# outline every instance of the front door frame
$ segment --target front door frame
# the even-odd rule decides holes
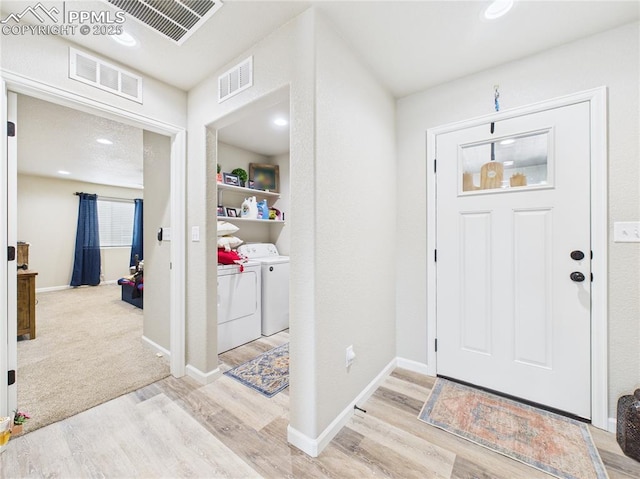
[[[589,102],[590,110],[590,152],[591,183],[590,187],[592,264],[593,280],[591,284],[591,398],[592,424],[601,429],[608,429],[608,273],[608,194],[607,89],[604,86],[533,104],[429,129],[426,133],[427,147],[427,250],[433,258],[436,247],[436,217],[437,213],[435,164],[436,154],[436,137],[441,134],[578,103]],[[437,337],[436,296],[436,264],[434,259],[427,264],[427,374],[437,375],[437,358],[435,337]]]
[[[171,137],[171,199],[170,206],[173,235],[171,243],[170,298],[170,372],[175,377],[185,376],[186,350],[185,278],[186,274],[186,213],[186,129],[182,127],[160,121],[85,97],[15,73],[2,70],[0,72],[2,80],[2,95],[6,100],[8,91],[26,95],[124,123]],[[8,279],[5,274],[0,274],[0,299],[7,298]],[[1,387],[0,393],[11,408],[16,399],[11,397],[5,382]],[[6,365],[8,358],[6,348],[2,347],[0,366]],[[7,234],[6,223],[1,223],[0,234],[5,239]],[[0,218],[5,217],[7,205],[0,202],[3,212],[0,212]],[[1,117],[6,120],[6,104],[3,100]],[[0,335],[0,340],[16,340],[8,337],[4,333]],[[8,180],[4,175],[0,175],[0,181]],[[9,411],[0,411],[1,416]],[[6,377],[5,370],[0,377]],[[6,151],[2,151],[1,155],[6,156]],[[3,140],[3,150],[7,142]]]

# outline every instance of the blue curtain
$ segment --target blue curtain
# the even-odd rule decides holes
[[[97,204],[97,195],[93,194],[79,193],[78,195],[80,200],[79,207],[74,264],[71,282],[71,286],[90,285],[94,286],[100,284],[100,271],[101,267],[99,234]]]
[[[143,261],[143,199],[135,199],[134,219],[133,228],[132,243],[130,259],[130,266],[136,266],[135,255],[138,255],[138,260]]]

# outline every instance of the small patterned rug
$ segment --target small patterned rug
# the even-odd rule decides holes
[[[601,459],[593,442],[587,425],[578,421],[454,382],[438,378],[419,416],[420,420],[562,479],[602,479],[608,477]]]
[[[233,378],[266,396],[271,397],[288,387],[289,383],[289,342],[283,345],[270,350],[249,361],[234,368],[224,373],[224,374]]]

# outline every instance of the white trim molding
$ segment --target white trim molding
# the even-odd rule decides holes
[[[396,367],[408,370],[410,371],[428,376],[436,376],[430,373],[430,369],[428,365],[420,362],[408,359],[398,357],[396,360]]]
[[[158,353],[168,358],[172,357],[170,351],[151,340],[147,337],[143,335],[142,338],[143,342],[151,349],[157,353]]]
[[[221,369],[217,368],[207,373],[202,372],[193,365],[190,364],[186,366],[186,375],[192,378],[201,384],[205,385],[213,382],[219,378],[222,374]]]
[[[593,253],[592,270],[594,278],[591,284],[591,421],[594,426],[608,431],[610,427],[608,412],[608,212],[608,155],[607,132],[607,88],[604,86],[553,99],[476,118],[428,129],[426,133],[427,149],[427,252],[436,250],[436,175],[431,166],[436,157],[436,136],[449,132],[583,102],[589,102],[590,107],[591,167],[591,244]],[[427,356],[427,370],[429,375],[435,376],[437,372],[437,359],[434,341],[437,336],[436,301],[436,269],[434,261],[430,261],[427,266],[427,331],[428,335]]]
[[[393,359],[358,395],[327,427],[317,438],[311,438],[299,431],[288,425],[287,432],[287,436],[288,442],[308,455],[312,457],[317,457],[331,441],[349,421],[353,414],[355,405],[364,403],[376,390],[380,385],[391,373],[397,366],[397,359]]]

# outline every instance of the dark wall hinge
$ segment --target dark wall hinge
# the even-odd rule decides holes
[[[437,171],[437,161],[435,158],[433,162],[434,166],[434,173],[438,172]]]
[[[14,261],[16,258],[16,248],[13,246],[8,246],[7,257],[7,261]]]
[[[8,121],[7,124],[7,136],[10,137],[15,137],[15,130],[16,132],[15,124],[12,122]]]
[[[493,134],[494,134],[495,130],[495,124],[493,121],[490,125],[490,133]]]
[[[16,371],[14,370],[9,370],[8,373],[8,384],[9,386],[13,385],[16,381]]]
[[[593,273],[590,274],[591,282],[593,282],[594,278]]]
[[[435,339],[435,352],[437,352],[438,348],[438,341],[436,337]]]
[[[438,249],[434,250],[434,262],[437,262],[437,250]]]

